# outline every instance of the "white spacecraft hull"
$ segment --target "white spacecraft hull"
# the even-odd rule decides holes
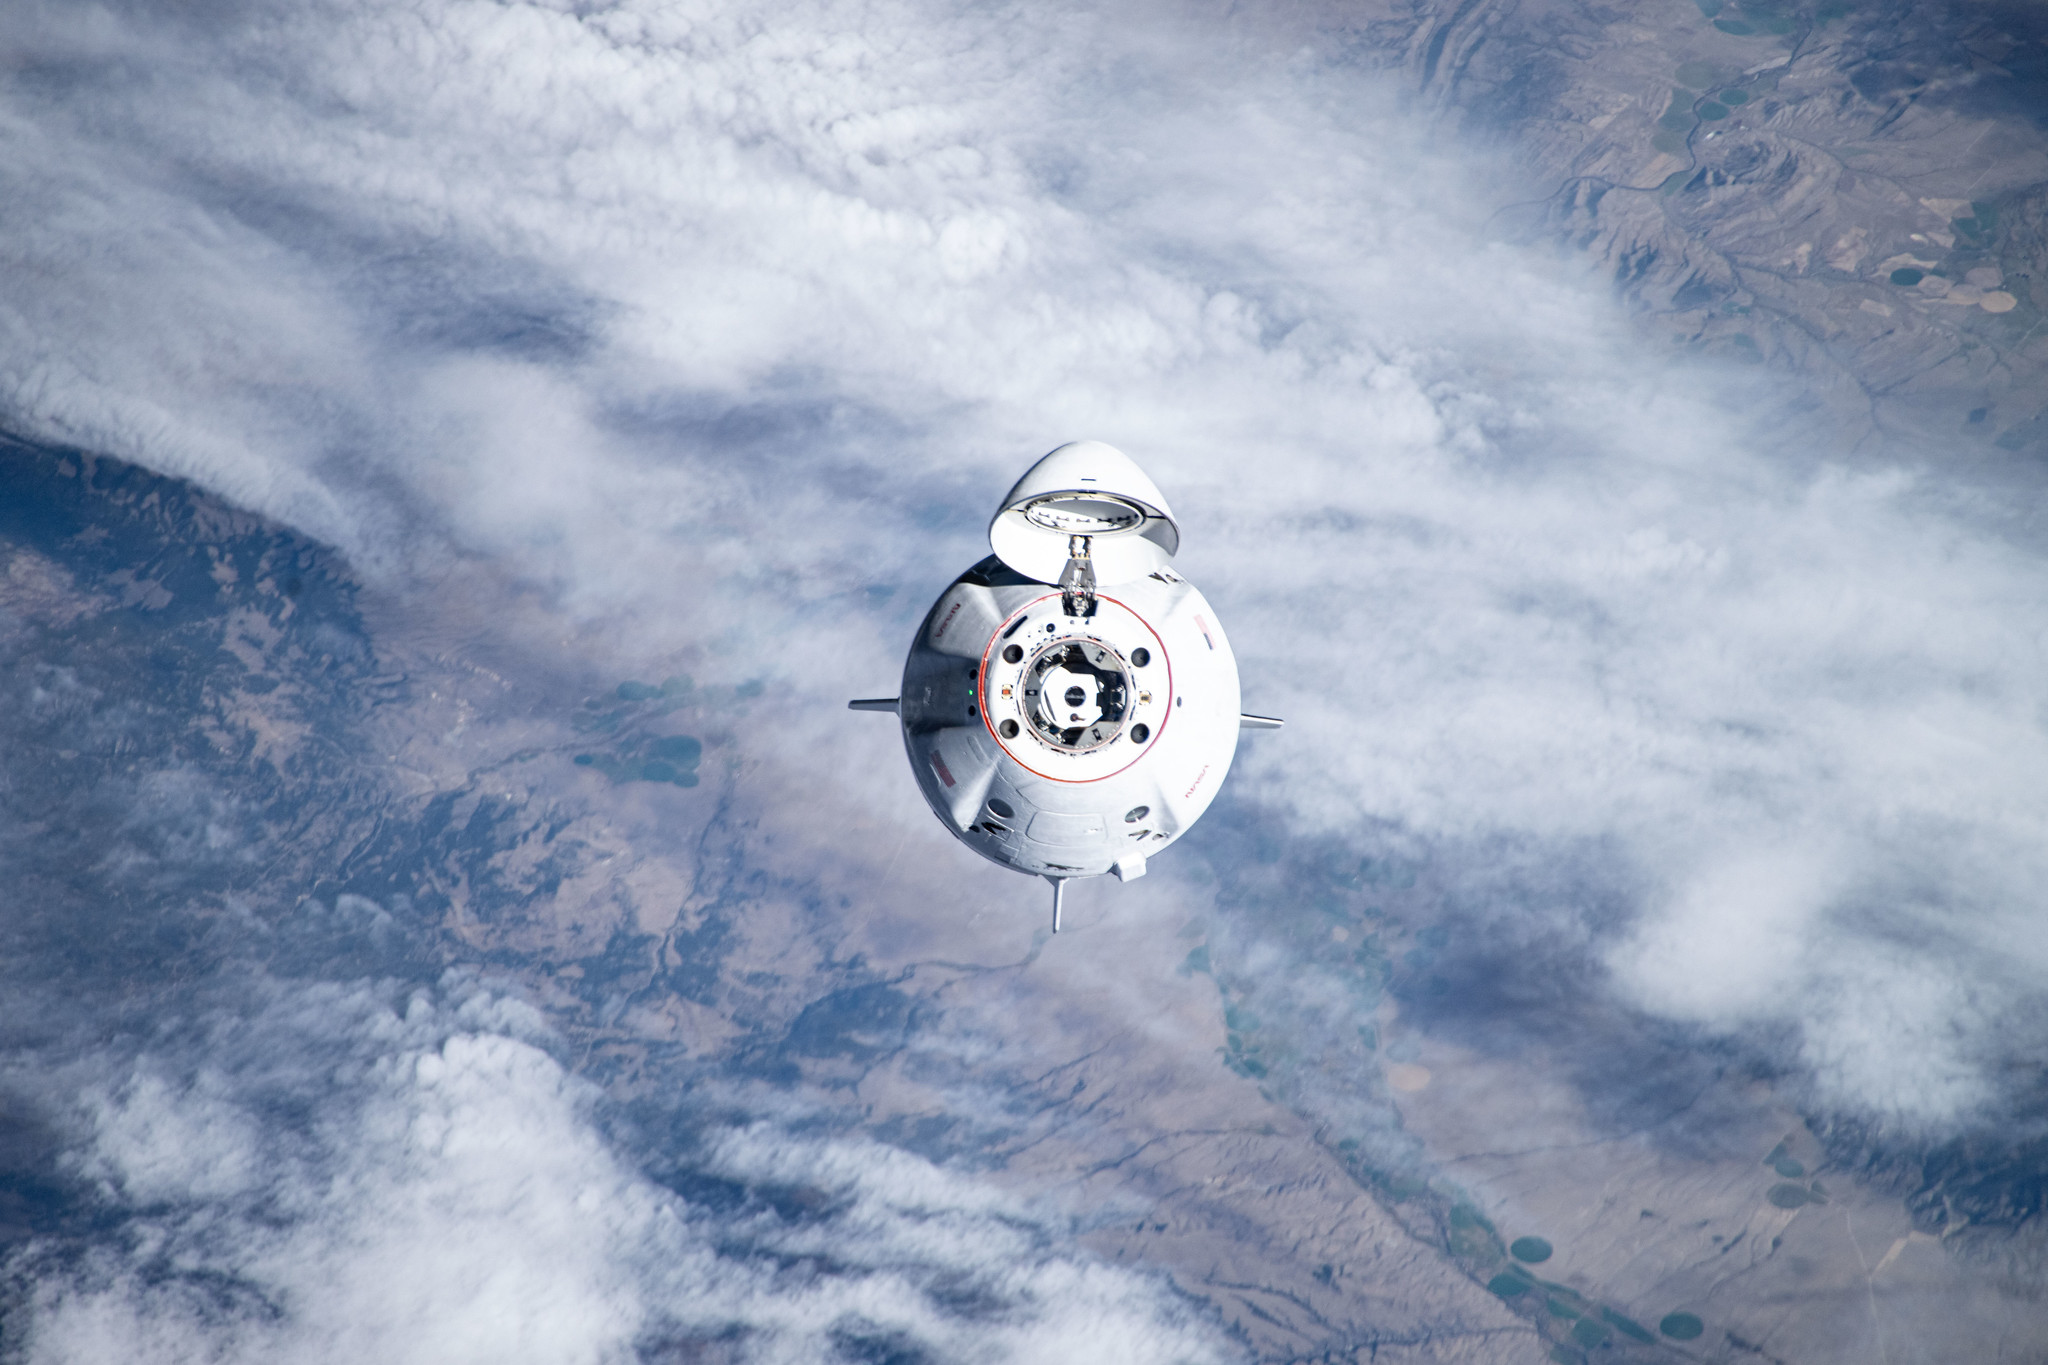
[[[1022,577],[991,556],[952,585],[929,613],[906,664],[899,713],[913,773],[933,811],[980,854],[1015,870],[1054,878],[1142,875],[1147,858],[1168,846],[1208,808],[1231,764],[1240,727],[1239,679],[1230,646],[1202,595],[1169,568],[1098,593],[1095,617],[1067,616],[1060,591]],[[1131,679],[1131,697],[1120,727],[1101,744],[1078,751],[1045,743],[1027,713],[1024,683],[1033,654],[1069,641],[1110,650]],[[1005,663],[1009,650],[1024,650],[1024,658]]]
[[[1279,723],[1242,715],[1237,664],[1213,610],[1198,591],[1169,566],[1179,532],[1156,487],[1120,451],[1086,441],[1065,446],[1038,462],[1012,490],[990,531],[994,554],[960,576],[935,603],[912,643],[898,699],[851,703],[856,709],[895,710],[915,779],[935,814],[970,848],[1004,867],[1053,880],[1057,929],[1061,888],[1067,879],[1111,875],[1127,880],[1144,874],[1147,861],[1183,835],[1215,798],[1234,758],[1240,727]]]

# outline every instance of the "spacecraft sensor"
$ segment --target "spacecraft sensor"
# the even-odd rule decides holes
[[[918,788],[942,823],[971,849],[1006,868],[1049,880],[1054,888],[1053,929],[1059,931],[1067,881],[1110,874],[1128,882],[1191,827],[1214,799],[1232,762],[1241,729],[1280,728],[1278,719],[1242,714],[1236,659],[1210,605],[1171,565],[1179,546],[1179,527],[1158,488],[1127,455],[1100,441],[1063,444],[1035,463],[1006,495],[988,530],[993,553],[959,576],[937,600],[913,640],[897,698],[852,700],[851,709],[895,713]]]

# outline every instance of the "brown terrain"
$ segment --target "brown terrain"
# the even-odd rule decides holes
[[[86,542],[14,528],[0,602],[51,662],[17,690],[66,668],[135,734],[102,752],[59,747],[18,707],[13,749],[55,823],[93,829],[92,787],[162,747],[280,816],[210,894],[300,907],[276,918],[402,906],[413,972],[481,963],[547,1006],[583,1072],[625,1109],[776,1088],[840,1123],[1052,1202],[1102,1257],[1163,1271],[1259,1359],[1281,1361],[2032,1361],[2048,1356],[2048,1317],[2027,1264],[1961,1256],[1892,1189],[1838,1166],[1769,1076],[1713,1062],[1645,1080],[1631,1105],[1604,1109],[1575,1069],[1574,1028],[1613,1028],[1593,1004],[1513,1048],[1479,1046],[1428,1004],[1448,931],[1427,869],[1274,838],[1256,811],[1218,807],[1214,853],[1109,894],[1077,894],[1068,934],[1036,930],[1036,890],[961,853],[918,802],[885,719],[839,715],[799,724],[838,764],[824,782],[787,733],[789,699],[754,689],[576,676],[544,615],[501,583],[444,584],[438,600],[502,602],[490,628],[360,593],[314,549],[165,480],[11,448],[17,485],[126,530],[128,577],[97,582]],[[2048,451],[2048,12],[2022,5],[1822,7],[1461,0],[1320,10],[1311,24],[1328,50],[1393,71],[1443,124],[1513,150],[1538,192],[1499,207],[1502,232],[1554,241],[1609,271],[1652,335],[1794,380],[1851,451],[1998,462]],[[74,909],[71,933],[119,938],[121,909],[51,862],[47,896]],[[183,694],[158,694],[123,652],[174,659]],[[210,581],[184,563],[203,544],[215,559]]]
[[[1317,28],[1365,62],[1395,70],[1414,100],[1451,129],[1497,141],[1527,173],[1533,194],[1500,210],[1501,230],[1530,239],[1552,238],[1604,267],[1656,336],[1794,377],[1850,448],[1868,453],[1977,459],[2048,450],[2048,311],[2048,14],[2028,4],[1795,4],[1676,0],[1617,6],[1558,0],[1481,0],[1405,5],[1366,2],[1323,12]]]

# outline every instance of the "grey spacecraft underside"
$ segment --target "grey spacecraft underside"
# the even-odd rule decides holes
[[[1067,880],[1108,874],[1125,881],[1144,874],[1148,860],[1183,835],[1212,802],[1233,760],[1240,728],[1279,728],[1279,720],[1242,714],[1235,658],[1208,602],[1170,566],[1179,545],[1178,526],[1158,489],[1128,456],[1099,441],[1063,444],[1032,466],[1008,493],[989,528],[992,554],[959,576],[938,599],[914,638],[897,698],[852,701],[851,709],[896,712],[913,772],[933,812],[970,848],[1002,866],[1053,882],[1056,933]]]

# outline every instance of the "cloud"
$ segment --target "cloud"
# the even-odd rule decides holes
[[[455,977],[435,991],[356,983],[257,989],[234,1008],[158,1025],[161,1041],[118,1061],[102,1051],[69,1067],[67,1175],[84,1184],[101,1234],[82,1251],[47,1239],[16,1253],[14,1272],[30,1281],[26,1360],[585,1361],[657,1358],[799,1362],[887,1346],[901,1356],[983,1361],[1066,1361],[1101,1350],[1132,1361],[1211,1361],[1234,1354],[1163,1282],[1068,1251],[1062,1227],[1010,1197],[902,1152],[853,1138],[796,1137],[780,1123],[703,1124],[686,1171],[698,1185],[725,1191],[729,1208],[710,1210],[648,1180],[597,1126],[595,1090],[562,1070],[545,1026],[531,1008]]]
[[[1247,751],[1237,782],[1307,836],[1390,829],[1454,863],[1533,843],[1628,913],[1593,932],[1557,908],[1558,930],[1631,1007],[1720,1031],[1780,1023],[1825,1103],[1932,1131],[1989,1113],[2008,1048],[1987,1001],[2035,999],[2048,948],[2035,908],[2048,834],[2041,548],[1985,510],[1997,489],[1936,461],[1848,464],[1788,386],[1760,373],[1653,354],[1567,264],[1484,238],[1493,166],[1423,139],[1366,76],[1264,37],[1059,9],[687,5],[444,4],[299,6],[272,13],[45,8],[10,41],[30,80],[8,95],[7,192],[33,226],[8,240],[0,403],[13,425],[176,470],[343,545],[366,571],[398,584],[471,556],[535,588],[622,659],[686,656],[823,701],[892,677],[915,598],[979,552],[977,520],[1023,460],[1071,434],[1116,440],[1150,467],[1184,516],[1187,569],[1216,599],[1244,657],[1250,705],[1289,716],[1292,739]],[[845,802],[879,781],[845,732],[797,719],[762,745],[846,771]],[[854,598],[868,584],[904,585],[887,609]]]
[[[1664,915],[1644,922],[1612,961],[1620,974],[1670,1013],[1708,1021],[1772,1016],[1805,975],[1800,959],[1812,934],[1814,914],[1840,890],[1841,873],[1822,852],[1803,844],[1780,849],[1753,848],[1742,859],[1714,865],[1684,884]]]

